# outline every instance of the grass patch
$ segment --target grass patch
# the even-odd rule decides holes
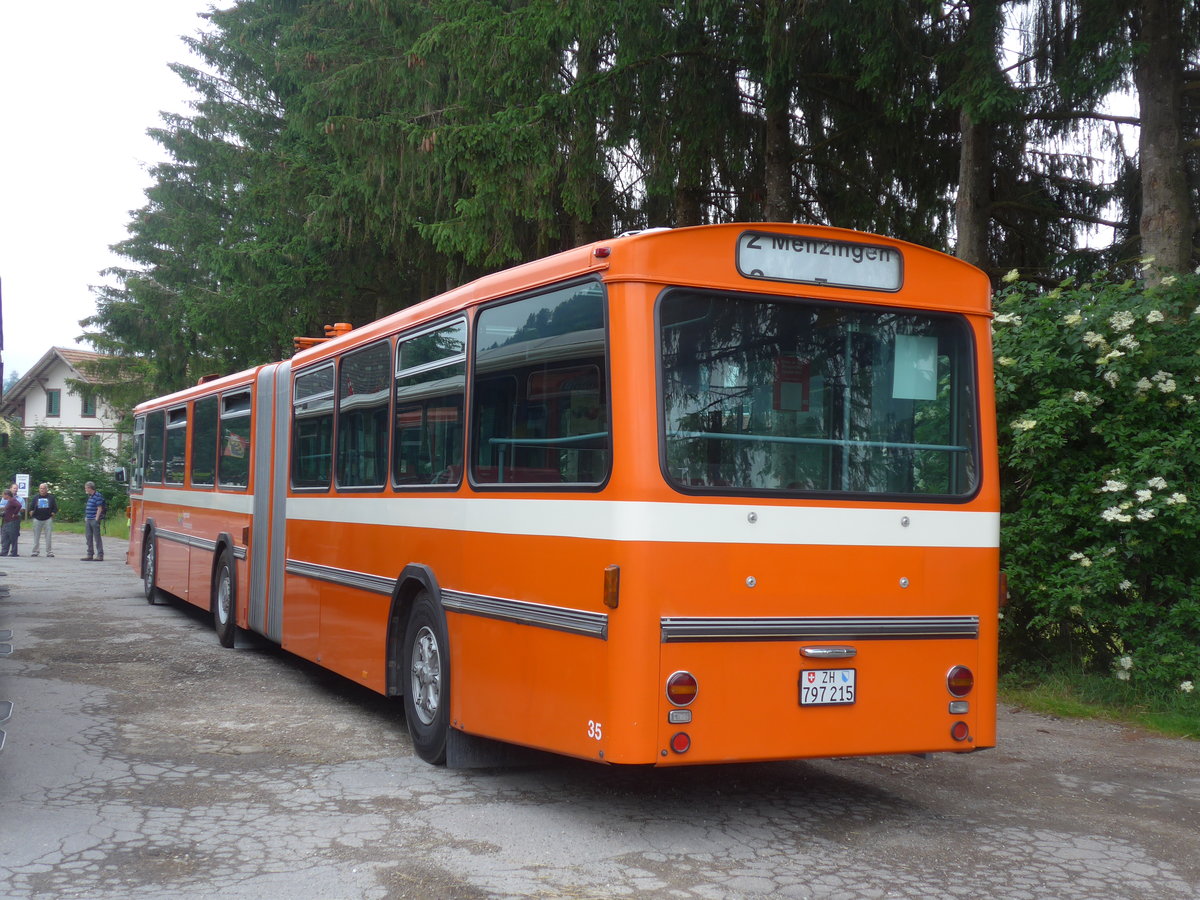
[[[129,539],[129,523],[123,514],[116,517],[105,520],[102,529],[102,537],[120,540]],[[53,526],[54,534],[84,534],[85,528],[83,521],[69,522],[55,519]],[[21,538],[22,542],[32,538],[32,523],[28,521],[22,521]]]
[[[1200,740],[1200,692],[1142,690],[1133,684],[1095,675],[1047,674],[1036,679],[1009,675],[1001,677],[1000,696],[1003,701],[1035,712],[1067,718],[1094,719],[1136,726],[1167,736]]]

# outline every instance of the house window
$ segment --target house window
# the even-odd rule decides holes
[[[97,402],[95,396],[89,393],[85,393],[81,399],[81,415],[84,417],[96,417],[97,413]]]
[[[88,433],[80,433],[76,445],[77,454],[84,459],[93,459],[98,457],[101,445],[99,435]]]
[[[61,413],[61,389],[52,389],[46,391],[46,417],[58,417]]]

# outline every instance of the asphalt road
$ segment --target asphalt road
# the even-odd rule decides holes
[[[0,892],[5,898],[337,900],[400,898],[845,898],[1063,898],[1196,900],[1200,895],[1200,742],[1163,739],[1107,724],[1063,721],[1002,708],[999,748],[970,755],[838,760],[664,770],[618,769],[546,756],[508,770],[451,771],[429,767],[413,757],[398,705],[264,644],[222,650],[205,615],[180,603],[149,606],[114,540],[105,563],[81,563],[82,538],[60,534],[54,558],[0,559],[0,630],[11,630],[12,654],[0,657],[0,699],[13,702],[0,759]]]

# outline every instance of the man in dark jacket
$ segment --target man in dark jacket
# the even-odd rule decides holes
[[[55,497],[49,493],[49,487],[48,483],[41,483],[38,489],[38,494],[29,501],[28,508],[29,515],[33,520],[33,536],[34,544],[31,555],[35,557],[39,555],[41,540],[44,532],[46,541],[46,556],[50,558],[54,556],[52,549],[52,543],[53,521],[58,509]]]

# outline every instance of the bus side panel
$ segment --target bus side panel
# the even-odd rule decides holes
[[[604,640],[459,613],[448,614],[451,647],[452,725],[467,732],[587,759],[603,759],[607,721],[604,671],[611,656]]]
[[[540,625],[507,621],[482,615],[453,612],[448,615],[451,656],[451,714],[455,726],[472,733],[591,759],[602,758],[608,709],[607,668],[614,660],[614,649],[605,636],[570,632]],[[615,614],[603,605],[604,567],[617,562],[615,546],[606,541],[463,533],[464,568],[440,575],[442,589],[580,612],[596,625]]]
[[[214,553],[205,548],[192,547],[189,554],[188,600],[202,609],[211,609],[211,579],[214,562]],[[220,530],[230,530],[227,523],[222,529],[222,521],[211,511],[195,507],[192,514],[192,531],[193,535],[206,541],[213,541]]]
[[[190,553],[187,541],[191,534],[193,510],[178,510],[160,505],[153,514],[157,524],[156,553],[156,582],[158,587],[173,595],[190,602],[188,580],[190,561]]]

